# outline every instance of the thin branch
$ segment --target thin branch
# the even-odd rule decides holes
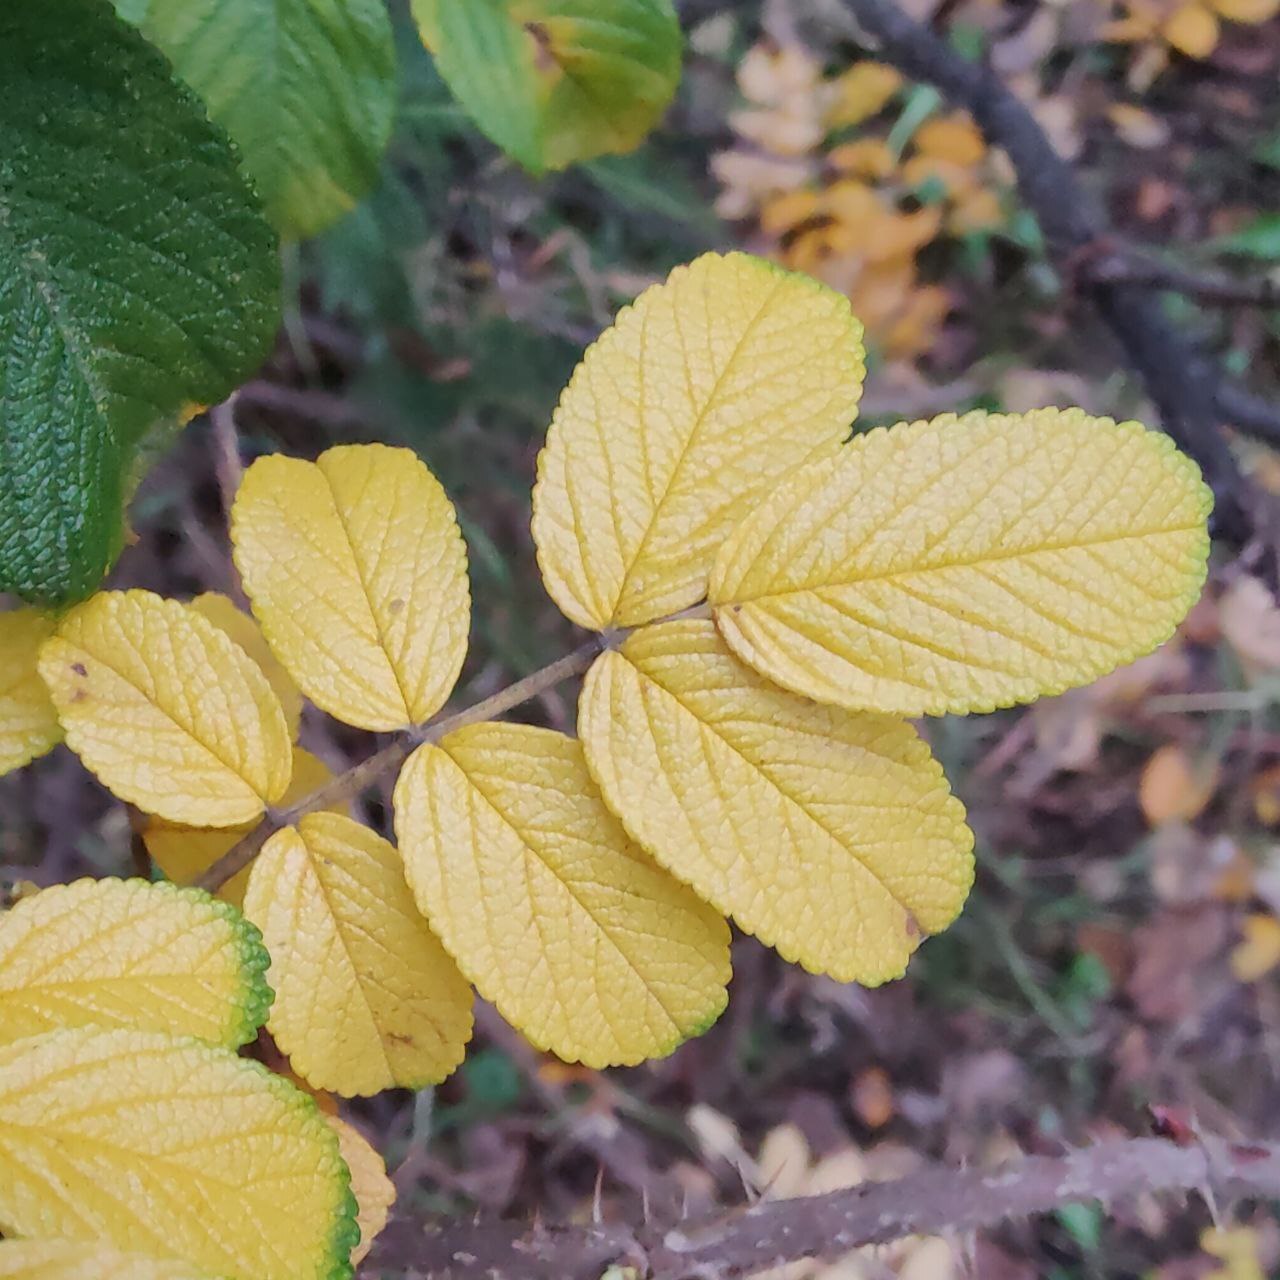
[[[882,57],[912,78],[934,85],[953,106],[968,110],[990,144],[1005,151],[1013,167],[1022,199],[1039,223],[1051,255],[1065,278],[1072,278],[1073,263],[1096,255],[1099,246],[1114,241],[1115,235],[1101,206],[1084,190],[1070,165],[1056,151],[1026,105],[984,64],[968,61],[936,34],[915,22],[892,0],[844,0],[860,29],[877,43]],[[1247,486],[1221,433],[1223,372],[1170,322],[1154,294],[1113,281],[1088,281],[1086,291],[1141,378],[1168,434],[1199,463],[1219,497],[1219,511],[1235,524],[1239,519],[1239,496]]]
[[[397,1220],[375,1244],[369,1265],[409,1277],[426,1275],[439,1280],[596,1280],[612,1265],[629,1266],[647,1280],[731,1280],[800,1260],[833,1261],[858,1248],[917,1234],[932,1235],[968,1231],[1082,1201],[1104,1202],[1152,1191],[1196,1191],[1220,1201],[1243,1197],[1280,1199],[1280,1146],[1241,1144],[1211,1138],[1189,1146],[1154,1137],[1105,1142],[1061,1157],[1029,1156],[991,1172],[933,1167],[893,1182],[870,1183],[826,1195],[760,1202],[749,1208],[688,1220],[676,1226],[519,1226],[505,1223],[456,1221],[426,1226]]]
[[[306,815],[353,799],[387,773],[400,766],[417,745],[437,742],[447,734],[468,725],[494,719],[536,697],[572,676],[583,674],[607,644],[607,637],[594,637],[561,658],[466,709],[402,731],[392,742],[286,809],[269,811],[260,823],[212,865],[194,883],[212,893],[254,860],[270,836],[283,828],[293,824]]]
[[[1137,253],[1123,252],[1102,256],[1083,273],[1089,282],[1121,284],[1133,288],[1175,292],[1198,301],[1224,306],[1254,306],[1264,308],[1280,308],[1280,281],[1266,276],[1247,280],[1221,275],[1202,275]]]

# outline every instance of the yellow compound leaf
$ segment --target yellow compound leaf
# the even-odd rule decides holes
[[[859,397],[863,372],[861,330],[845,298],[814,282],[744,254],[704,255],[643,294],[587,352],[560,401],[540,458],[533,502],[533,531],[543,578],[556,603],[573,621],[592,629],[638,625],[691,605],[704,595],[712,557],[726,534],[785,473],[804,460],[829,455],[847,435]]]
[[[419,906],[478,991],[537,1046],[588,1066],[629,1065],[668,1053],[712,1023],[724,1007],[729,974],[728,931],[723,920],[647,858],[604,805],[587,771],[579,742],[552,731],[517,724],[483,724],[465,728],[418,749],[405,766],[395,790],[396,829],[410,884]]]
[[[412,451],[378,444],[331,447],[315,463],[279,456],[259,459],[248,469],[232,510],[232,532],[236,563],[268,643],[312,702],[343,722],[373,730],[392,730],[425,721],[448,699],[465,656],[470,618],[466,552],[452,505],[435,477]]]
[[[396,1188],[388,1177],[382,1157],[354,1127],[338,1116],[326,1116],[326,1120],[337,1136],[342,1157],[350,1172],[352,1190],[358,1205],[357,1224],[360,1231],[360,1241],[351,1254],[352,1265],[358,1265],[367,1255],[374,1240],[386,1225],[390,1210],[396,1199]]]
[[[0,776],[20,767],[50,750],[63,736],[53,703],[36,669],[39,647],[54,630],[55,620],[35,610],[26,608],[0,614]]]
[[[838,458],[818,463],[784,483],[725,541],[709,589],[717,623],[734,651],[763,674],[793,691],[836,705],[908,715],[988,711],[1087,683],[1165,642],[1198,596],[1205,574],[1211,497],[1196,468],[1164,435],[1071,410],[1042,409],[1023,415],[948,415],[859,436]]]
[[[67,1028],[0,1048],[0,1227],[6,1234],[98,1242],[163,1259],[178,1257],[215,1275],[271,1280],[344,1280],[352,1274],[347,1257],[356,1240],[355,1205],[336,1137],[308,1096],[259,1065],[199,1041],[140,1031]]]
[[[154,1259],[141,1254],[120,1252],[102,1243],[86,1243],[62,1240],[0,1241],[0,1277],[4,1280],[216,1280],[212,1275],[182,1262]]]
[[[255,828],[253,823],[227,828],[203,828],[171,823],[152,817],[141,833],[148,854],[171,881],[181,885],[191,884]],[[325,764],[306,750],[295,746],[293,750],[293,765],[290,783],[279,803],[281,807],[287,808],[314,792],[332,779],[333,774]],[[242,905],[252,866],[242,870],[221,886],[216,896],[237,907]],[[342,812],[341,807],[335,805],[333,811]]]
[[[201,826],[231,826],[255,820],[284,793],[290,778],[291,742],[284,714],[263,673],[228,635],[191,607],[143,591],[101,592],[63,617],[56,633],[42,647],[39,668],[65,727],[69,746],[115,795],[167,820]]]
[[[268,958],[258,930],[233,909],[202,892],[138,880],[103,879],[51,887],[22,900],[0,918],[0,1045],[66,1026],[124,1027],[194,1036],[229,1048],[252,1041],[269,1008],[272,994],[264,978]]]
[[[661,863],[751,933],[813,972],[870,985],[900,976],[923,934],[941,931],[957,916],[973,880],[972,840],[960,803],[951,795],[940,767],[911,725],[896,718],[820,707],[774,687],[733,657],[709,620],[686,620],[645,627],[595,662],[584,683],[578,722],[588,762],[610,808]]]
[[[254,865],[245,899],[245,914],[261,928],[272,962],[267,978],[277,993],[268,1027],[296,1071],[312,1086],[349,1096],[375,1093],[391,1087],[421,1088],[444,1079],[461,1061],[472,1029],[472,991],[414,906],[397,850],[376,834],[342,814],[315,813],[270,838]]]
[[[302,696],[293,680],[271,650],[252,616],[241,609],[228,596],[215,592],[207,592],[190,601],[191,607],[229,635],[262,670],[278,699],[284,712],[291,738],[297,740],[302,710]]]

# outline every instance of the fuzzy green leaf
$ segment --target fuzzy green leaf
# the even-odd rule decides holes
[[[278,266],[273,236],[221,130],[209,122],[194,94],[174,81],[164,59],[116,15],[108,0],[45,0],[0,6],[0,470],[0,588],[34,600],[63,601],[92,591],[123,544],[123,515],[138,451],[161,430],[226,395],[261,361],[278,321]]]
[[[346,214],[373,185],[380,156],[390,135],[396,99],[396,61],[392,30],[384,0],[117,0],[117,8],[170,58],[178,75],[203,98],[212,119],[223,126],[241,149],[245,166],[263,196],[268,215],[283,237],[301,238],[313,235]]]

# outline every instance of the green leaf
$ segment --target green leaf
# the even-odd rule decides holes
[[[1270,261],[1280,261],[1280,214],[1267,213],[1260,215],[1250,223],[1231,234],[1217,238],[1210,246],[1220,252]]]
[[[243,152],[244,164],[262,194],[269,217],[284,237],[297,239],[313,235],[346,214],[375,183],[379,159],[390,135],[396,99],[396,61],[392,29],[384,0],[116,0],[117,8],[170,58],[177,72],[205,101],[211,118],[225,128]]]
[[[443,77],[486,135],[536,174],[604,154],[628,152],[638,146],[669,104],[678,82],[683,38],[670,0],[413,0],[413,13]]]
[[[221,130],[210,124],[193,93],[173,81],[166,61],[116,15],[107,0],[42,0],[37,4],[0,4],[0,468],[0,588],[34,600],[63,601],[94,589],[123,544],[123,514],[136,452],[151,432],[225,396],[260,362],[276,329],[278,310],[278,269],[273,236]]]

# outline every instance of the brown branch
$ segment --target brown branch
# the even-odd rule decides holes
[[[1219,1202],[1242,1197],[1280,1199],[1280,1146],[1240,1144],[1211,1138],[1189,1146],[1154,1137],[1105,1142],[1061,1157],[1029,1156],[993,1172],[933,1167],[896,1181],[867,1184],[827,1195],[761,1202],[749,1208],[685,1221],[674,1227],[653,1224],[634,1229],[621,1225],[532,1227],[490,1222],[453,1222],[423,1227],[399,1220],[376,1243],[369,1266],[440,1280],[596,1280],[612,1265],[633,1267],[644,1280],[728,1280],[800,1260],[835,1260],[856,1248],[920,1234],[963,1232],[1085,1200],[1105,1203],[1151,1190],[1198,1191]]]
[[[606,645],[606,637],[594,637],[560,659],[467,708],[401,732],[393,741],[285,810],[270,810],[260,823],[212,865],[194,883],[212,893],[254,860],[271,835],[306,815],[351,800],[391,770],[399,767],[418,744],[437,742],[447,734],[468,725],[494,719],[536,697],[574,675],[583,674]]]
[[[1204,275],[1133,252],[1122,252],[1102,256],[1083,273],[1090,282],[1122,284],[1132,288],[1174,292],[1199,301],[1222,306],[1254,306],[1264,308],[1280,308],[1280,282],[1267,276],[1246,280],[1223,275]]]
[[[967,61],[940,37],[913,20],[892,0],[844,0],[860,29],[879,46],[880,56],[914,79],[932,84],[954,106],[968,111],[990,144],[1005,151],[1013,167],[1023,202],[1038,220],[1051,256],[1064,278],[1073,278],[1073,264],[1096,255],[1098,247],[1116,239],[1105,212],[1081,185],[1071,166],[1059,156],[1026,105],[984,64]],[[1220,427],[1224,419],[1224,372],[1170,322],[1154,293],[1115,281],[1085,280],[1086,293],[1119,343],[1157,408],[1164,430],[1199,463],[1218,496],[1218,518],[1236,526],[1240,521],[1239,501],[1246,488]]]

